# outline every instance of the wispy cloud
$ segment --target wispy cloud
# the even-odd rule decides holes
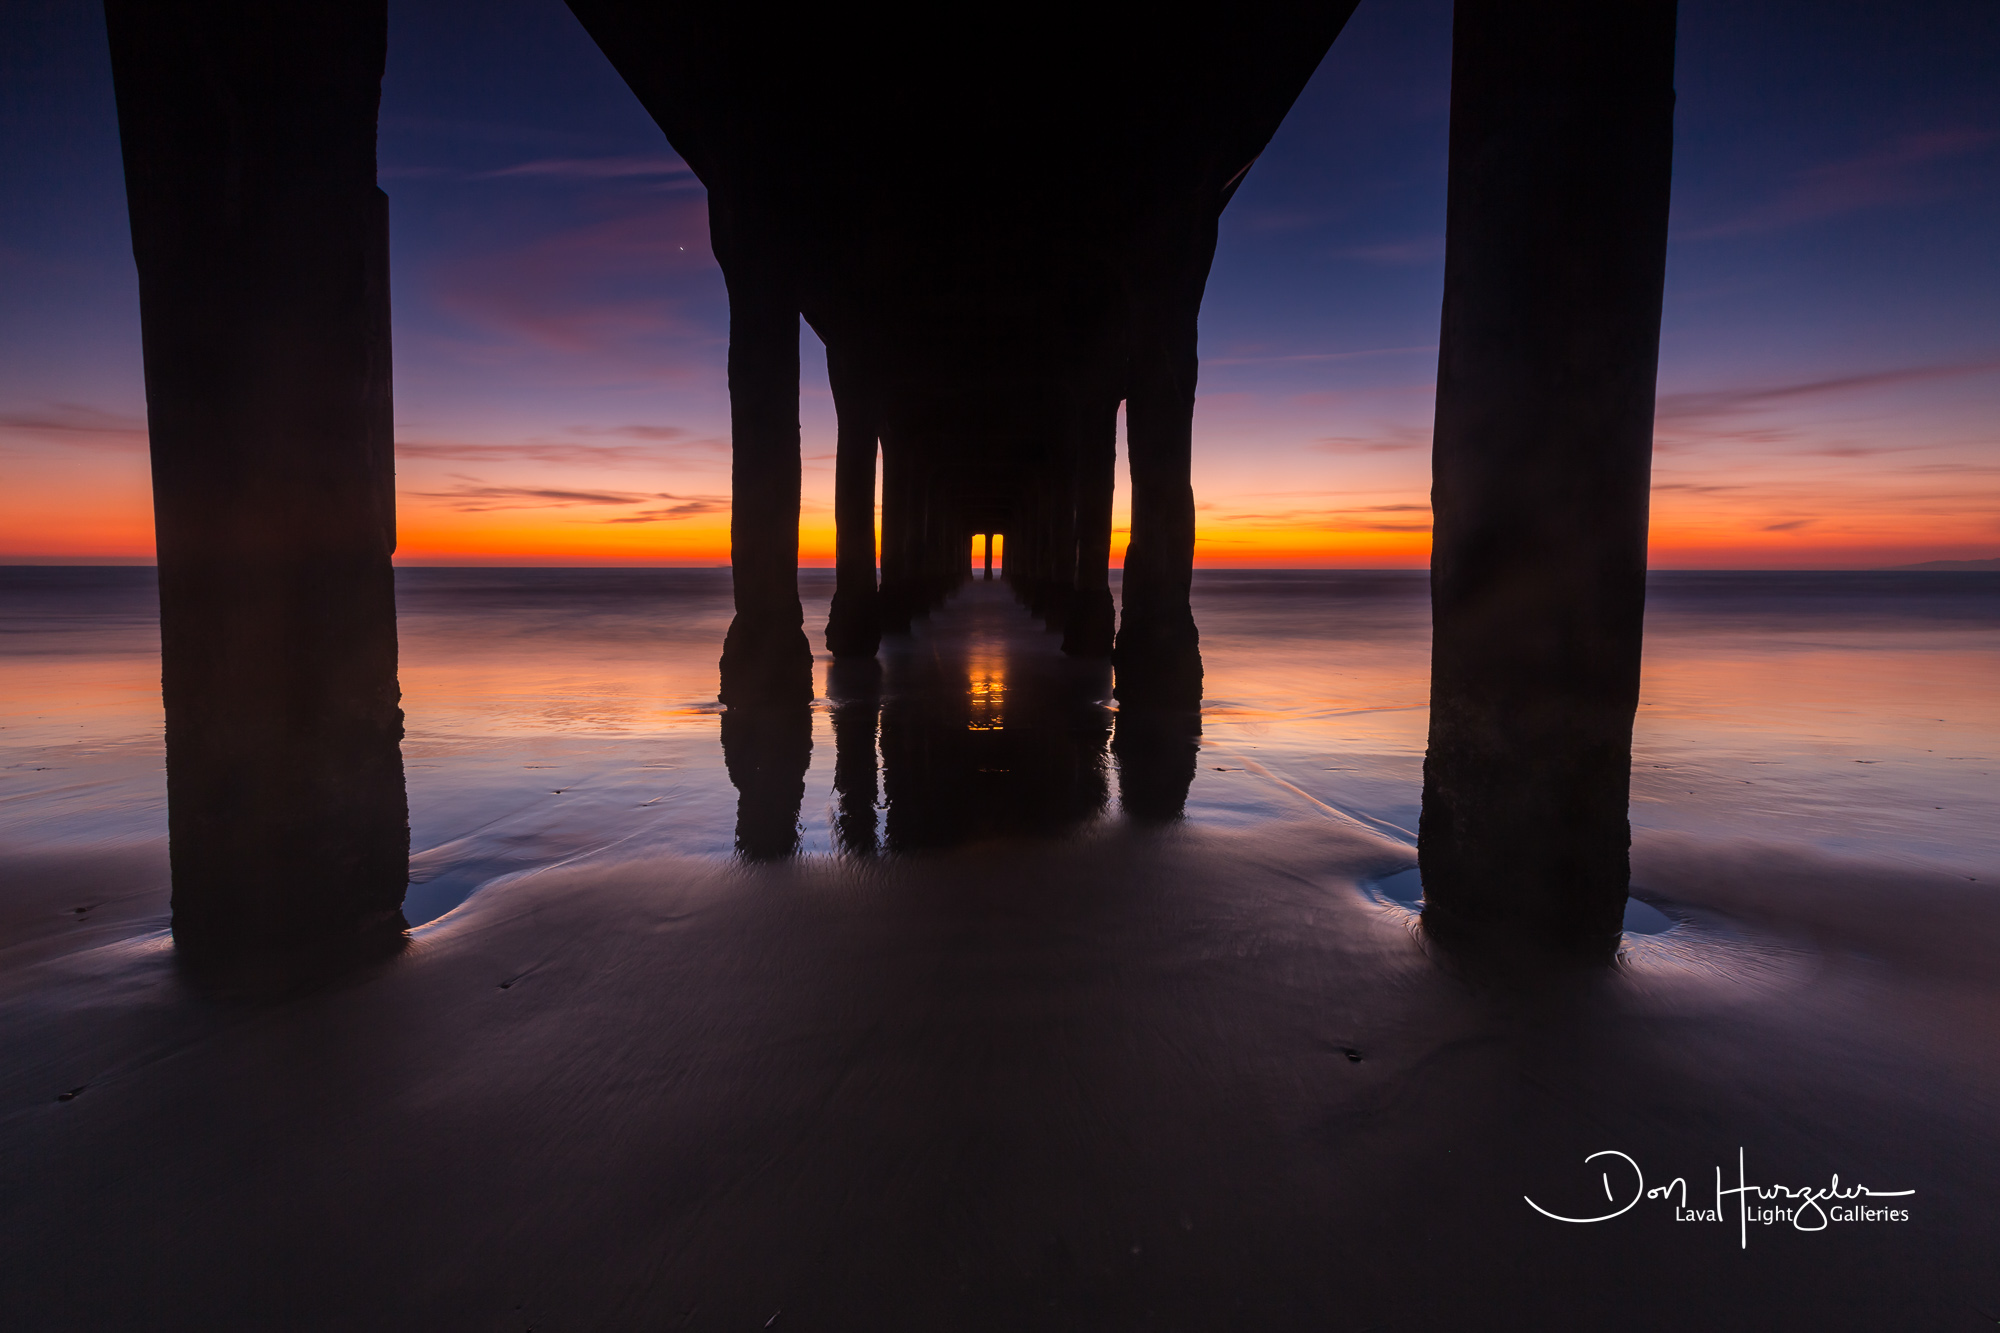
[[[657,452],[640,446],[596,445],[558,442],[498,443],[473,443],[446,441],[399,441],[396,454],[402,459],[462,462],[528,462],[558,466],[619,467],[638,466],[657,462]]]
[[[632,424],[606,427],[584,425],[570,428],[573,433],[584,435],[605,435],[653,441],[668,441],[681,439],[689,436],[690,432],[680,427],[661,425]]]
[[[727,440],[696,437],[684,428],[662,425],[630,425],[610,427],[578,426],[569,428],[572,434],[640,440],[648,443],[615,444],[543,439],[507,442],[476,442],[453,440],[398,439],[397,452],[401,459],[455,462],[531,463],[548,465],[624,469],[678,465],[678,456],[689,450],[727,453]]]
[[[1948,128],[1905,136],[1888,147],[1843,161],[1824,164],[1797,172],[1776,197],[1730,219],[1674,232],[1677,240],[1704,240],[1772,231],[1878,207],[1936,201],[1953,194],[1953,185],[1928,167],[1944,161],[1977,153],[2000,141],[2000,131],[1969,128]]]
[[[726,497],[693,497],[668,507],[642,511],[633,515],[597,520],[604,523],[621,524],[647,523],[677,520],[709,513],[726,512],[730,506]]]
[[[1209,511],[1208,526],[1221,530],[1244,526],[1315,531],[1350,532],[1411,533],[1431,531],[1432,524],[1378,516],[1430,514],[1429,504],[1410,502],[1392,502],[1335,508],[1278,506],[1262,509],[1243,509],[1224,504],[1196,506]]]
[[[495,349],[518,355],[532,348],[588,357],[596,373],[675,378],[694,373],[697,361],[719,359],[727,337],[725,296],[707,240],[705,211],[693,197],[673,197],[624,215],[543,237],[530,245],[461,259],[439,270],[435,297],[444,309],[501,340]],[[690,356],[689,342],[709,350],[709,357]],[[668,356],[662,343],[680,345]]]
[[[1335,454],[1397,452],[1430,447],[1433,433],[1428,429],[1397,423],[1381,423],[1374,434],[1365,436],[1322,437],[1306,446],[1310,450]]]
[[[1955,474],[2000,477],[2000,463],[1934,462],[1910,465],[1906,470],[1912,473],[1929,474]]]
[[[643,493],[636,493],[486,485],[469,482],[438,491],[404,491],[410,497],[443,501],[447,507],[463,512],[486,512],[499,509],[564,508],[582,505],[628,505],[642,503],[658,497]]]
[[[1656,402],[1656,419],[1666,421],[1688,420],[1762,409],[1771,405],[1804,398],[1963,377],[2000,371],[2000,359],[1986,360],[1857,373],[1806,381],[1711,391],[1662,394]]]
[[[402,492],[410,497],[437,501],[457,512],[478,513],[507,510],[639,505],[665,500],[673,505],[622,519],[598,521],[648,521],[727,509],[729,501],[726,497],[544,487],[494,486],[469,478],[447,489],[426,491],[412,490]]]
[[[1784,408],[1809,407],[1817,401],[2000,372],[2000,358],[1846,374],[1807,380],[1741,386],[1724,389],[1660,394],[1656,404],[1655,449],[1662,455],[1720,445],[1766,453],[1852,460],[1919,451],[1930,445],[1870,438],[1876,432],[1864,429],[1859,440],[1825,421],[1817,422],[1785,416]]]
[[[34,410],[0,413],[0,435],[19,436],[46,444],[108,450],[142,450],[148,445],[148,431],[146,419],[74,403],[53,403]]]

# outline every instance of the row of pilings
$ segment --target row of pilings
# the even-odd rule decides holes
[[[981,663],[1004,680],[1004,696],[980,690],[965,641],[948,641],[874,658],[834,660],[826,673],[834,754],[829,821],[834,849],[851,856],[930,851],[1001,837],[1062,835],[1106,814],[1115,784],[1123,817],[1142,825],[1170,823],[1182,817],[1196,771],[1201,724],[1195,712],[1107,706],[1109,674],[1103,662],[1048,663],[1034,644],[1026,654],[1000,647],[998,660]],[[735,849],[749,861],[779,860],[798,854],[813,751],[813,709],[804,703],[727,710],[720,733],[726,762],[738,795]]]
[[[1120,708],[1183,716],[1199,703],[1202,665],[1190,599],[1196,520],[1190,476],[1199,312],[1223,210],[1352,11],[1352,2],[1230,5],[1189,24],[1112,10],[1009,20],[826,6],[773,18],[755,7],[571,0],[575,13],[708,190],[711,242],[729,289],[734,617],[723,648],[721,697],[737,720],[812,700],[813,654],[798,595],[800,318],[824,341],[839,420],[837,592],[825,642],[836,660],[864,660],[965,578],[973,534],[1004,533],[1006,577],[1077,658],[1112,657]],[[310,947],[396,932],[408,851],[391,566],[394,538],[386,199],[375,186],[374,140],[387,31],[385,0],[105,0],[142,313],[157,526],[175,938],[195,953]],[[1626,807],[1644,592],[1647,488],[1671,161],[1674,0],[1460,0],[1456,7],[1446,266],[1434,451],[1433,704],[1420,841],[1428,929],[1439,938],[1506,940],[1592,959],[1612,956],[1629,876]],[[1124,404],[1133,519],[1115,618],[1107,577],[1116,419]]]

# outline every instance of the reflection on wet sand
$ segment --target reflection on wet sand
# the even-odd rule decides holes
[[[882,669],[879,660],[872,658],[834,660],[827,669],[827,693],[830,701],[836,752],[833,782],[837,803],[831,817],[836,847],[849,855],[867,857],[879,851],[877,807],[880,791],[877,739],[881,699]]]
[[[886,640],[881,728],[886,846],[894,852],[933,849],[994,837],[1058,835],[1102,815],[1109,797],[1105,747],[1111,730],[1109,667],[1101,661],[1069,659],[1056,652],[1056,640],[1020,610],[1004,587],[980,583],[969,586],[916,637]]]
[[[1000,587],[973,585],[914,635],[889,635],[878,661],[836,661],[826,675],[835,746],[833,827],[838,848],[852,854],[930,850],[990,837],[1058,834],[1103,814],[1107,801],[1105,752],[1111,724],[1108,665],[1065,658]],[[738,704],[724,711],[720,734],[730,777],[739,794],[736,849],[750,860],[769,860],[798,851],[800,805],[812,751],[810,707]],[[879,789],[884,810],[880,830],[875,815]]]
[[[1060,836],[1107,815],[1113,755],[1124,812],[1143,823],[1180,819],[1195,769],[1200,733],[1199,712],[1129,705],[1113,714],[1109,663],[1060,654],[1054,636],[1021,611],[1006,589],[980,581],[908,633],[886,637],[878,659],[829,662],[826,677],[834,750],[830,820],[835,848],[853,855],[934,850],[999,838]],[[738,705],[724,712],[720,734],[729,774],[739,794],[736,848],[748,860],[766,860],[798,852],[800,803],[812,754],[811,715],[805,707]]]
[[[809,702],[792,703],[751,703],[728,708],[721,717],[721,739],[727,772],[739,795],[735,839],[738,852],[751,861],[773,860],[796,853],[799,841],[799,815],[812,748],[812,714]]]
[[[1202,732],[1200,711],[1129,704],[1120,709],[1113,742],[1123,809],[1129,818],[1142,823],[1166,823],[1182,818],[1196,770]]]
[[[2000,850],[2000,787],[1993,783],[2000,712],[1992,687],[2000,575],[1653,575],[1633,780],[1634,828],[1787,845],[1868,860],[1891,858],[1985,879]],[[480,887],[582,855],[732,854],[744,801],[724,770],[714,649],[730,620],[727,570],[404,570],[398,582],[414,858],[406,915],[417,924],[449,911]],[[1199,716],[1117,711],[1107,817],[1240,829],[1329,808],[1412,842],[1425,734],[1428,631],[1423,573],[1204,572],[1195,583],[1208,693]],[[0,738],[0,846],[9,862],[147,858],[163,872],[164,818],[156,630],[149,570],[13,571],[1,585],[0,694],[13,705]],[[857,670],[825,663],[798,809],[785,790],[748,808],[777,811],[771,841],[810,857],[883,845],[882,775],[871,738],[892,680],[929,685],[915,712],[944,710],[969,781],[1005,782],[973,756],[968,600],[959,599]],[[1048,702],[1038,744],[1076,733],[1083,778],[1104,763],[1091,675],[1068,678],[1054,638],[1005,605],[996,621],[1002,722],[1035,698]],[[79,896],[51,888],[49,925],[19,903],[19,928],[52,945],[108,922],[164,919],[164,879]],[[831,572],[803,571],[808,620],[825,616]],[[951,823],[934,837],[977,836],[975,827]],[[953,678],[921,654],[954,660]]]
[[[1634,828],[1787,845],[1869,860],[1898,859],[1984,879],[2000,850],[2000,787],[1993,783],[2000,712],[1992,687],[2000,575],[1653,575],[1633,780]],[[583,855],[730,854],[737,848],[742,796],[724,772],[714,655],[729,618],[727,570],[404,570],[399,591],[413,849],[409,920],[432,920],[484,885]],[[1426,722],[1427,622],[1423,573],[1206,572],[1195,583],[1208,691],[1199,717],[1116,712],[1108,816],[1234,829],[1330,808],[1406,841],[1415,827]],[[0,586],[8,632],[0,642],[0,695],[13,705],[0,738],[0,846],[8,860],[160,857],[165,833],[156,632],[149,570],[15,571]],[[889,681],[868,661],[825,665],[799,809],[778,793],[775,840],[805,856],[863,850],[885,837],[873,731]],[[1102,766],[1090,677],[1048,680],[1021,655],[1066,670],[1051,636],[1005,606],[1001,720],[1038,694],[1052,704],[1043,741],[1079,720],[1082,752],[1067,763]],[[62,926],[19,926],[52,943],[106,918],[102,899],[136,922],[165,915],[164,879],[149,878],[142,893],[129,881],[116,892],[50,903]],[[940,679],[913,654],[954,654],[969,602],[956,601],[883,656],[903,680]],[[825,616],[831,572],[803,572],[808,620]],[[962,710],[971,667],[955,665]]]

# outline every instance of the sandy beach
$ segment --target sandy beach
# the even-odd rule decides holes
[[[1077,845],[971,849],[879,866],[646,863],[548,872],[487,893],[415,937],[404,954],[331,991],[272,1005],[205,997],[185,982],[157,934],[74,954],[9,976],[6,1022],[9,1301],[24,1326],[114,1328],[1076,1328],[1785,1327],[1976,1327],[1992,1290],[1996,992],[1989,969],[2000,913],[1967,899],[1929,929],[1886,941],[1809,905],[1827,869],[1657,845],[1640,858],[1655,880],[1686,890],[1684,940],[1637,943],[1617,973],[1532,994],[1481,991],[1427,958],[1404,911],[1355,887],[1392,849],[1315,824],[1242,834],[1111,833]],[[1637,1183],[1584,1157],[1609,1148],[1630,1155],[1650,1188],[1682,1178],[1688,1205],[1708,1209],[1744,1154],[1750,1183],[1911,1190],[1908,1222],[1741,1226],[1731,1197],[1717,1222],[1674,1221],[1676,1195],[1596,1225],[1562,1225],[1529,1209],[1593,1218],[1626,1203]],[[1922,885],[1849,877],[1840,908],[1874,921]]]
[[[1369,885],[1412,862],[1408,844],[1285,795],[1291,807],[1150,825],[1108,815],[1055,834],[982,835],[941,850],[861,857],[822,851],[764,864],[637,843],[506,873],[412,935],[403,952],[313,992],[272,999],[221,990],[181,969],[158,922],[165,867],[153,843],[89,856],[14,858],[4,1006],[4,1290],[20,1327],[556,1330],[646,1328],[1975,1328],[1999,1314],[1994,1218],[1998,908],[1974,875],[1743,837],[1641,830],[1634,879],[1672,928],[1632,935],[1615,970],[1526,988],[1492,985],[1426,948],[1409,910]],[[1829,1187],[1896,1193],[1819,1205],[1907,1210],[1908,1219],[1756,1221],[1780,1201],[1718,1190]],[[947,665],[969,650],[945,612],[922,652]],[[1009,669],[1051,648],[1032,626],[1003,635]],[[1215,676],[1235,671],[1218,633]]]

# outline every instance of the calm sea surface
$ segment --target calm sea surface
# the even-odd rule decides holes
[[[2000,574],[1656,573],[1651,582],[1631,813],[1635,827],[1755,841],[1984,880],[2000,874]],[[593,855],[642,856],[650,849],[726,857],[735,854],[739,798],[725,768],[715,699],[720,643],[730,614],[727,570],[402,570],[398,577],[414,881],[406,914],[417,923],[449,910],[484,883]],[[1198,826],[1301,818],[1351,819],[1413,844],[1426,724],[1428,613],[1423,574],[1354,572],[1205,572],[1196,577],[1207,682],[1198,759],[1185,816]],[[880,683],[863,683],[870,724],[881,698],[880,752],[859,755],[881,778],[874,815],[890,851],[927,844],[910,829],[943,799],[971,808],[944,841],[993,836],[1077,836],[1124,814],[1109,744],[1114,715],[1105,673],[1066,662],[1001,587],[975,585],[906,640],[890,642]],[[0,568],[0,860],[164,843],[165,822],[157,636],[151,569]],[[798,847],[806,855],[838,855],[855,844],[835,791],[835,700],[856,696],[821,663]],[[827,571],[804,571],[807,624],[817,643],[832,579]],[[942,749],[911,737],[924,728],[975,732],[979,745]],[[964,693],[964,708],[896,713],[899,699]],[[873,726],[842,739],[851,787],[856,745],[869,746]],[[1051,772],[1067,773],[1062,800],[1047,800]],[[1013,749],[987,743],[1013,729]]]

